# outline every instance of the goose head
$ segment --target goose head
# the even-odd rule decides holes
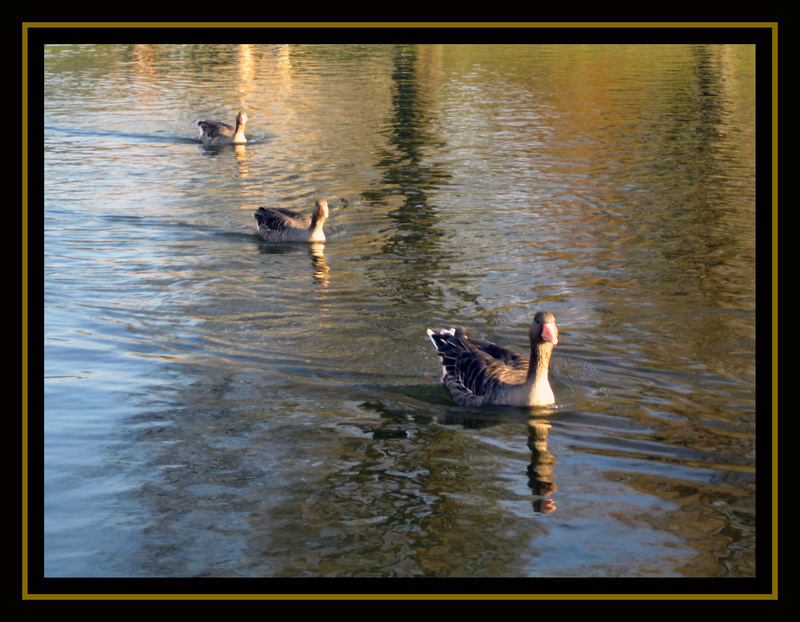
[[[532,345],[537,344],[549,343],[553,346],[557,345],[558,341],[558,329],[556,324],[555,317],[551,312],[539,311],[535,315],[529,329],[529,337]]]
[[[328,218],[329,214],[329,210],[328,206],[327,201],[323,199],[320,199],[315,202],[314,208],[312,214],[314,218],[318,221],[323,221]]]

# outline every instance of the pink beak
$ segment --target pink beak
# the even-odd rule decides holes
[[[558,342],[558,329],[554,323],[550,322],[551,323],[545,323],[542,329],[542,340],[552,342],[556,346]]]

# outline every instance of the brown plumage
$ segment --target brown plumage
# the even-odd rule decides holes
[[[253,214],[258,224],[257,232],[265,240],[271,242],[321,242],[326,240],[323,230],[323,226],[329,214],[328,204],[324,199],[316,200],[311,217],[306,216],[298,212],[282,208],[273,208],[261,207]]]
[[[435,332],[428,328],[427,333],[442,360],[442,381],[457,404],[464,406],[482,406],[491,404],[517,406],[541,406],[553,404],[555,399],[548,377],[549,363],[553,348],[558,342],[558,330],[553,313],[540,311],[536,313],[529,329],[531,348],[529,359],[489,342],[470,338],[463,327]]]
[[[211,145],[234,144],[242,144],[247,142],[244,134],[247,121],[247,115],[241,111],[236,114],[234,127],[220,121],[213,121],[201,120],[196,122],[200,129],[200,134],[199,138],[204,144]]]

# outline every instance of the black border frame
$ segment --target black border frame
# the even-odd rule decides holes
[[[778,590],[777,553],[777,400],[777,162],[777,22],[709,23],[564,23],[410,24],[380,23],[174,24],[110,22],[59,23],[21,22],[23,105],[23,206],[23,359],[22,468],[23,534],[21,598],[26,599],[183,599],[302,598],[371,599],[385,598],[540,599],[545,598],[640,599],[670,597],[680,599],[776,599]],[[43,572],[43,396],[40,390],[43,376],[43,241],[39,225],[43,211],[43,125],[37,121],[43,116],[44,44],[89,43],[565,43],[747,43],[756,45],[756,140],[757,332],[757,484],[756,577],[750,578],[695,579],[691,578],[557,579],[537,578],[465,579],[335,579],[319,578],[211,579],[45,578]]]

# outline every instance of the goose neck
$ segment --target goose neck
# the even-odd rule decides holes
[[[531,343],[530,362],[527,380],[533,383],[544,381],[546,382],[548,378],[549,363],[553,349],[553,344],[546,342]]]

